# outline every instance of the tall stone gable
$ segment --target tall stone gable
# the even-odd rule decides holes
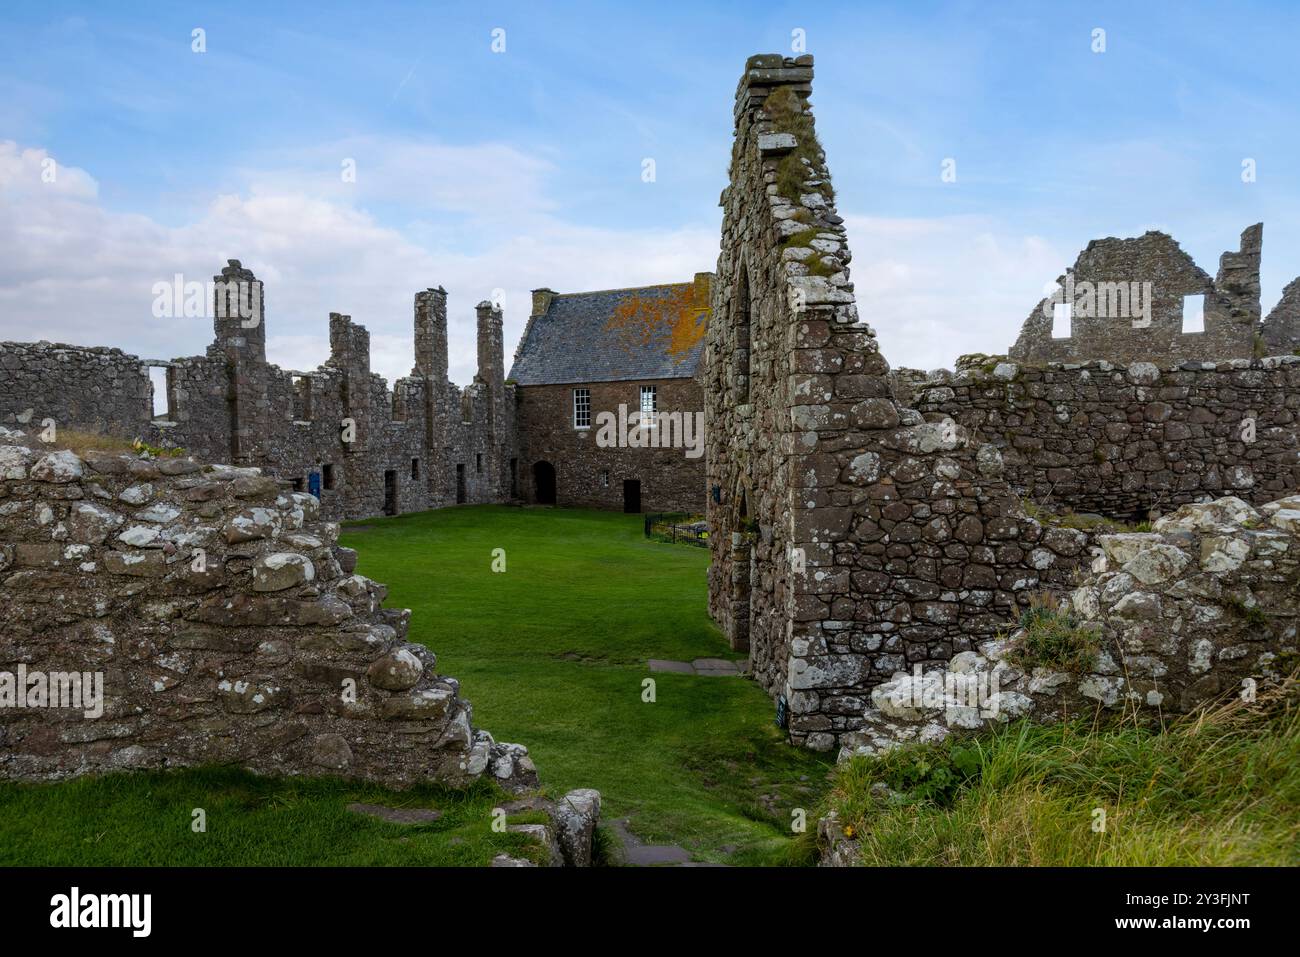
[[[704,372],[711,545],[710,610],[734,649],[749,648],[754,675],[775,698],[784,698],[791,740],[819,750],[832,748],[841,734],[861,728],[869,688],[911,664],[943,661],[1002,629],[1033,587],[1066,583],[1083,548],[1082,536],[1067,529],[1046,529],[1029,519],[1003,480],[997,450],[973,445],[966,430],[946,416],[930,423],[894,399],[874,333],[857,315],[848,267],[851,256],[809,106],[813,58],[751,57],[737,89],[730,183],[720,198],[724,214]]]

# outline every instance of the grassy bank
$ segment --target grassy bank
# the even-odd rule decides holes
[[[836,809],[841,822],[860,843],[862,862],[869,866],[928,865],[1044,865],[1067,866],[1297,865],[1300,859],[1300,685],[1294,680],[1248,704],[1234,698],[1202,715],[1169,720],[1164,728],[1125,721],[1107,726],[1071,725],[1041,728],[1022,722],[979,738],[850,761],[837,769],[833,788],[820,810]],[[804,862],[817,855],[811,837],[800,842]]]

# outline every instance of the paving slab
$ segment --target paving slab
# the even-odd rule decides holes
[[[361,803],[349,803],[346,808],[351,812],[380,819],[393,823],[411,825],[429,823],[439,820],[442,816],[442,812],[434,809],[420,808],[391,808],[380,805]]]
[[[661,672],[694,673],[694,667],[688,662],[654,659],[650,659],[648,662],[649,669],[653,672]]]

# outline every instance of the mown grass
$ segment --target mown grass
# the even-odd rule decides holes
[[[363,865],[461,866],[487,865],[498,852],[541,862],[541,847],[523,835],[492,830],[492,810],[509,798],[487,783],[463,791],[426,787],[401,792],[329,779],[267,778],[227,767],[87,777],[54,785],[0,784],[0,865],[53,866],[208,866]],[[391,824],[346,810],[350,802],[439,809],[444,817],[425,825]],[[206,831],[194,830],[196,808],[205,812]],[[506,823],[528,823],[528,816],[509,816]]]
[[[690,661],[701,656],[736,659],[706,612],[707,550],[645,540],[642,517],[594,511],[476,506],[407,515],[345,528],[343,543],[359,549],[358,572],[390,585],[389,606],[413,609],[410,637],[438,653],[440,670],[461,680],[463,693],[474,703],[476,721],[499,739],[526,743],[539,767],[543,784],[558,792],[583,785],[603,792],[606,818],[629,817],[632,831],[650,843],[680,843],[700,860],[758,864],[784,858],[794,808],[809,808],[824,789],[830,758],[790,747],[775,724],[771,700],[752,680],[648,672],[648,658]],[[505,552],[506,572],[492,572],[493,549]],[[655,702],[643,702],[643,681],[655,680]]]
[[[1296,865],[1300,858],[1300,684],[1294,679],[1250,705],[1236,698],[1198,715],[1171,720],[1164,729],[1130,719],[1104,726],[1077,723],[1046,728],[1023,721],[979,738],[893,753],[880,758],[858,757],[838,767],[833,789],[819,811],[837,810],[842,827],[860,842],[863,864],[877,866],[1003,865],[1070,866]],[[817,855],[812,835],[802,838],[796,859],[806,862]]]

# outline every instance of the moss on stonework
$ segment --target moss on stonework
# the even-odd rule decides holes
[[[804,100],[792,87],[784,86],[774,90],[764,102],[764,111],[772,124],[774,131],[793,135],[797,145],[778,162],[776,172],[778,194],[795,204],[800,204],[802,194],[817,191],[829,202],[834,202],[834,191],[828,171],[821,167],[821,145],[816,135],[812,116],[804,111]],[[810,170],[804,160],[815,170],[820,183],[815,186],[807,185]]]

